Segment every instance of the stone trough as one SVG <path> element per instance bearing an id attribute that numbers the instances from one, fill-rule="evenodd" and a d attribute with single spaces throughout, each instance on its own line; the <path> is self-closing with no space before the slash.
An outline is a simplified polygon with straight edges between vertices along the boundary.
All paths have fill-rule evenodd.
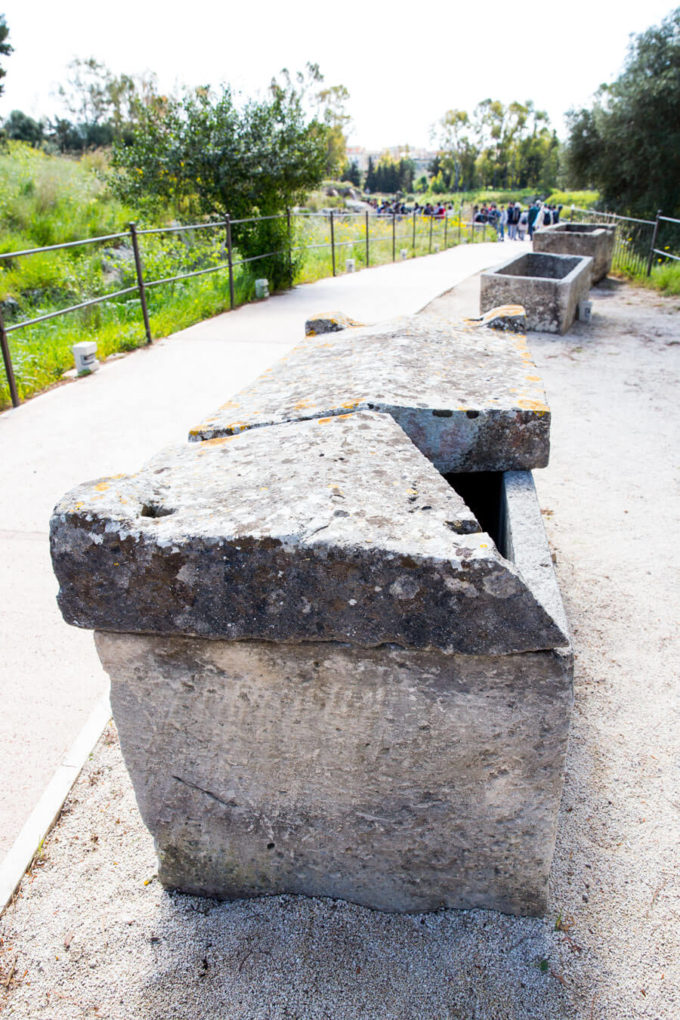
<path id="1" fill-rule="evenodd" d="M 593 259 L 588 257 L 531 252 L 515 257 L 481 274 L 480 309 L 482 314 L 498 305 L 514 303 L 523 305 L 526 312 L 527 329 L 564 334 L 575 320 L 580 302 L 587 298 L 590 287 Z"/>
<path id="2" fill-rule="evenodd" d="M 593 261 L 591 272 L 593 285 L 606 277 L 611 268 L 616 232 L 615 227 L 605 223 L 585 223 L 565 222 L 542 228 L 533 235 L 533 252 L 565 254 L 591 257 Z"/>
<path id="3" fill-rule="evenodd" d="M 409 397 L 396 369 L 409 348 L 399 340 L 410 330 L 424 344 L 428 329 L 419 321 L 381 331 L 385 371 L 335 377 L 334 398 L 359 410 L 328 408 L 330 379 L 320 369 L 345 336 L 347 359 L 371 349 L 376 331 L 333 335 L 330 348 L 301 344 L 310 381 L 305 407 L 299 407 L 294 357 L 286 359 L 234 401 L 242 413 L 238 430 L 213 415 L 211 428 L 224 433 L 161 453 L 138 473 L 84 484 L 65 496 L 53 512 L 51 541 L 61 609 L 68 622 L 95 630 L 100 660 L 111 676 L 114 717 L 142 816 L 157 842 L 160 880 L 168 887 L 223 898 L 286 893 L 340 897 L 379 909 L 409 911 L 478 906 L 531 915 L 544 911 L 560 796 L 572 695 L 572 660 L 566 622 L 529 470 L 505 470 L 480 442 L 480 463 L 470 462 L 468 436 L 454 412 L 474 410 L 482 433 L 494 434 L 496 409 L 515 438 L 503 446 L 508 463 L 533 448 L 523 443 L 527 409 L 517 406 L 519 385 L 497 388 L 496 341 L 505 340 L 504 365 L 513 382 L 537 383 L 523 350 L 488 330 L 450 331 L 451 343 L 477 342 L 478 374 L 491 388 L 485 400 L 463 370 L 457 390 L 454 373 L 432 384 L 441 406 Z M 442 422 L 467 450 L 458 463 Z M 402 409 L 412 436 L 381 405 Z M 547 436 L 533 456 L 545 460 Z"/>

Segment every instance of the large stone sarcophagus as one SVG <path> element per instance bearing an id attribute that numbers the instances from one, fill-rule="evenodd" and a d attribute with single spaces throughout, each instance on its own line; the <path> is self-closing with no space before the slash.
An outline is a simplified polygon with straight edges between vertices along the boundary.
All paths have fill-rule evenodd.
<path id="1" fill-rule="evenodd" d="M 161 880 L 170 888 L 224 898 L 287 892 L 341 897 L 381 909 L 415 911 L 452 907 L 490 907 L 514 913 L 540 913 L 544 908 L 561 789 L 572 693 L 572 664 L 567 627 L 528 467 L 547 460 L 549 414 L 523 340 L 420 318 L 389 327 L 308 339 L 231 404 L 192 431 L 195 442 L 161 453 L 136 475 L 97 480 L 71 491 L 54 510 L 51 547 L 66 621 L 96 630 L 99 654 L 111 678 L 114 716 L 142 815 L 157 843 Z"/>

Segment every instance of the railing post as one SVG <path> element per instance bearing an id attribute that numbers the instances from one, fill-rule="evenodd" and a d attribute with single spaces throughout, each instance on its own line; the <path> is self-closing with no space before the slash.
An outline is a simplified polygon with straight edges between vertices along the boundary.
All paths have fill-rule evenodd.
<path id="1" fill-rule="evenodd" d="M 651 273 L 654 251 L 656 245 L 659 223 L 659 219 L 663 210 L 657 210 L 654 228 L 650 248 L 649 257 L 648 255 L 647 271 L 646 275 L 649 277 Z"/>
<path id="2" fill-rule="evenodd" d="M 448 220 L 448 216 L 445 210 L 444 221 L 444 251 L 447 247 L 447 238 Z"/>
<path id="3" fill-rule="evenodd" d="M 393 262 L 397 261 L 396 260 L 396 214 L 393 210 L 392 217 L 392 246 Z"/>
<path id="4" fill-rule="evenodd" d="M 458 224 L 458 244 L 460 245 L 462 237 L 462 202 L 459 209 Z"/>
<path id="5" fill-rule="evenodd" d="M 430 218 L 429 241 L 429 252 L 432 253 L 432 245 L 433 223 L 433 216 L 430 212 Z"/>
<path id="6" fill-rule="evenodd" d="M 15 380 L 8 341 L 1 309 L 0 307 L 0 345 L 2 349 L 2 355 L 13 407 L 18 407 L 20 403 Z"/>
<path id="7" fill-rule="evenodd" d="M 414 207 L 413 214 L 413 218 L 412 245 L 414 252 L 414 257 L 416 250 L 416 212 Z"/>
<path id="8" fill-rule="evenodd" d="M 365 235 L 366 257 L 366 268 L 369 268 L 370 260 L 370 254 L 369 231 L 369 214 L 367 210 L 365 213 Z"/>
<path id="9" fill-rule="evenodd" d="M 290 207 L 286 207 L 288 247 L 288 259 L 289 281 L 289 286 L 293 288 L 293 274 L 292 251 L 292 228 Z"/>
<path id="10" fill-rule="evenodd" d="M 232 236 L 230 215 L 227 213 L 225 219 L 226 233 L 227 252 L 229 275 L 230 308 L 233 310 L 235 306 L 234 279 L 233 274 L 233 257 Z"/>
<path id="11" fill-rule="evenodd" d="M 147 344 L 151 344 L 152 340 L 150 328 L 143 276 L 142 266 L 135 223 L 130 223 L 129 227 L 133 248 L 140 300 L 144 322 Z"/>
<path id="12" fill-rule="evenodd" d="M 334 235 L 334 214 L 331 209 L 330 216 L 331 246 L 332 262 L 332 274 L 334 278 L 336 275 L 335 242 Z"/>

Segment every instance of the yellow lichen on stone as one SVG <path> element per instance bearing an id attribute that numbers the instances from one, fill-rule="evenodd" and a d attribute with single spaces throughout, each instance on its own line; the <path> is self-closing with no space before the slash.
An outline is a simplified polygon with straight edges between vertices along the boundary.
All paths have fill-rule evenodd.
<path id="1" fill-rule="evenodd" d="M 542 415 L 549 412 L 549 408 L 543 401 L 531 399 L 524 397 L 517 401 L 519 407 L 523 409 L 532 410 L 536 411 L 540 415 Z"/>

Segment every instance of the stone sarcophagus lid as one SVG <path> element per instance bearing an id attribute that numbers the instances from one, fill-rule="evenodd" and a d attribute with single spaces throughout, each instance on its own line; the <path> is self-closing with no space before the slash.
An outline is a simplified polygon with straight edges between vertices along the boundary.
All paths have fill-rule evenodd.
<path id="1" fill-rule="evenodd" d="M 579 303 L 587 298 L 591 283 L 592 258 L 586 257 L 531 252 L 516 257 L 480 274 L 480 310 L 482 314 L 499 305 L 511 303 L 521 304 L 525 308 L 527 329 L 565 334 L 577 316 Z"/>
<path id="2" fill-rule="evenodd" d="M 239 427 L 213 415 L 211 437 L 162 452 L 135 475 L 103 479 L 77 487 L 56 506 L 52 521 L 52 555 L 66 621 L 95 630 L 99 654 L 111 678 L 114 716 L 142 815 L 157 844 L 160 880 L 168 887 L 223 898 L 288 893 L 340 897 L 380 909 L 416 911 L 448 907 L 490 907 L 514 913 L 540 913 L 544 908 L 561 789 L 572 693 L 572 664 L 567 627 L 529 471 L 489 467 L 484 429 L 495 435 L 497 412 L 517 435 L 502 447 L 512 468 L 530 425 L 520 401 L 544 403 L 524 349 L 484 330 L 449 330 L 451 344 L 472 344 L 491 391 L 486 397 L 462 361 L 458 391 L 450 365 L 413 359 L 414 371 L 434 380 L 418 401 L 417 385 L 395 367 L 411 351 L 397 337 L 424 326 L 419 321 L 385 334 L 377 372 L 336 371 L 333 384 L 320 365 L 344 362 L 336 348 L 321 348 L 318 373 L 313 369 L 317 337 L 300 346 L 310 377 L 303 408 L 293 356 L 236 399 Z M 470 471 L 470 434 L 458 418 L 474 409 L 482 470 Z M 505 340 L 505 390 L 492 353 L 496 340 Z M 442 421 L 458 436 L 464 452 L 458 462 Z M 548 435 L 525 444 L 544 460 Z M 345 339 L 361 364 L 359 332 Z M 275 379 L 283 379 L 275 413 Z"/>
<path id="3" fill-rule="evenodd" d="M 533 251 L 540 253 L 562 254 L 591 257 L 593 261 L 591 268 L 591 281 L 593 285 L 606 277 L 611 268 L 616 236 L 616 227 L 606 223 L 587 223 L 565 222 L 541 228 L 533 234 Z"/>

